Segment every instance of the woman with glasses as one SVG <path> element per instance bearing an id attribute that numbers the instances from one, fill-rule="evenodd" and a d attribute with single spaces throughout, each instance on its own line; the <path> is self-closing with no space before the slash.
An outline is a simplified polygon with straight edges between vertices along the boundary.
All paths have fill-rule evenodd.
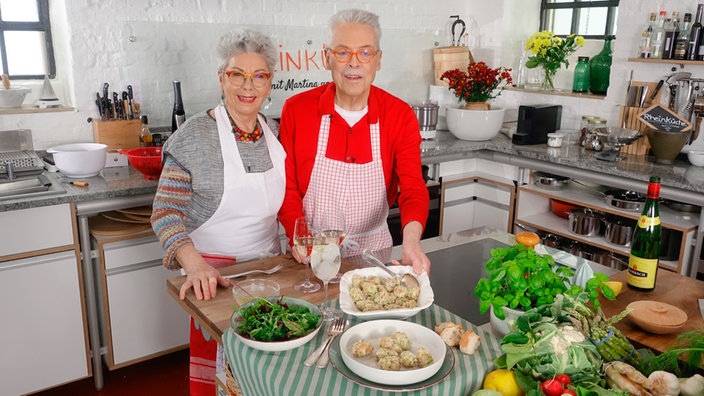
<path id="1" fill-rule="evenodd" d="M 192 116 L 168 139 L 163 149 L 164 165 L 153 204 L 152 225 L 165 250 L 163 261 L 166 268 L 183 270 L 188 278 L 179 292 L 181 299 L 191 287 L 197 298 L 207 300 L 215 296 L 218 286 L 227 287 L 229 283 L 219 274 L 217 261 L 209 261 L 208 256 L 229 257 L 241 262 L 280 254 L 277 213 L 283 200 L 285 187 L 284 152 L 277 138 L 278 126 L 258 112 L 272 90 L 270 83 L 276 61 L 276 50 L 270 39 L 257 31 L 243 30 L 229 33 L 220 38 L 217 49 L 220 62 L 217 72 L 221 94 L 221 103 L 214 108 Z M 199 332 L 191 319 L 191 336 L 190 395 L 215 395 L 216 353 L 217 343 Z M 220 260 L 224 266 L 234 261 Z"/>
<path id="2" fill-rule="evenodd" d="M 430 262 L 419 244 L 428 214 L 429 197 L 421 171 L 420 143 L 421 139 L 417 117 L 407 103 L 372 84 L 381 65 L 380 28 L 377 15 L 367 11 L 352 9 L 339 12 L 330 19 L 331 39 L 323 50 L 323 66 L 332 73 L 332 82 L 294 96 L 287 100 L 282 110 L 280 139 L 287 153 L 286 166 L 287 179 L 286 194 L 279 216 L 290 238 L 295 219 L 304 213 L 311 218 L 329 218 L 337 211 L 344 211 L 347 234 L 343 242 L 343 256 L 360 255 L 363 249 L 382 250 L 392 247 L 392 240 L 386 221 L 390 205 L 398 199 L 403 227 L 403 243 L 401 257 L 404 264 L 412 265 L 417 273 L 430 270 Z"/>

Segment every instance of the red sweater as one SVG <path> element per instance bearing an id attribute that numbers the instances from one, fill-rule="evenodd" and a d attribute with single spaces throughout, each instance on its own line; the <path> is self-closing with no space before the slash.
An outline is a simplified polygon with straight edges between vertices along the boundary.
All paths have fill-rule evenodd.
<path id="1" fill-rule="evenodd" d="M 380 123 L 380 145 L 389 207 L 398 199 L 401 216 L 402 226 L 413 220 L 418 221 L 425 227 L 429 204 L 429 196 L 421 173 L 420 136 L 418 120 L 410 106 L 402 100 L 375 86 L 371 87 L 367 115 L 351 127 L 334 109 L 335 84 L 330 83 L 290 97 L 283 106 L 280 127 L 280 140 L 287 154 L 286 163 L 286 193 L 283 204 L 279 212 L 279 218 L 290 239 L 295 219 L 303 215 L 302 200 L 307 190 L 315 159 L 320 123 L 323 115 L 332 114 L 328 144 L 326 156 L 332 159 L 355 163 L 367 163 L 371 161 L 371 143 L 368 125 Z"/>

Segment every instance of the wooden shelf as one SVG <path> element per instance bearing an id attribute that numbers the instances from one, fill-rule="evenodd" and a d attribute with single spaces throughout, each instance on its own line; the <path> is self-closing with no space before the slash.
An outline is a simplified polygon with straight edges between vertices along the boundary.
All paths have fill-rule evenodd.
<path id="1" fill-rule="evenodd" d="M 704 66 L 704 61 L 694 60 L 689 60 L 667 59 L 663 59 L 641 58 L 628 58 L 628 62 L 649 63 L 669 64 L 690 65 L 700 65 Z"/>
<path id="2" fill-rule="evenodd" d="M 518 206 L 514 223 L 519 226 L 527 226 L 548 232 L 614 253 L 626 256 L 630 254 L 630 248 L 612 244 L 604 236 L 585 236 L 576 234 L 571 231 L 568 220 L 557 216 L 550 209 L 550 199 L 555 199 L 602 212 L 638 220 L 640 213 L 616 208 L 608 204 L 602 194 L 582 186 L 571 184 L 564 189 L 555 191 L 541 188 L 531 185 L 524 185 L 519 187 Z M 699 223 L 699 215 L 695 213 L 684 213 L 662 206 L 660 212 L 663 226 L 669 229 L 682 232 L 682 239 L 679 259 L 672 261 L 660 260 L 660 267 L 677 272 L 681 272 L 683 262 L 688 261 L 691 249 L 690 243 Z"/>
<path id="3" fill-rule="evenodd" d="M 0 108 L 0 115 L 19 114 L 47 113 L 62 112 L 71 112 L 76 110 L 75 108 L 68 106 L 64 106 L 43 108 L 39 108 L 35 106 L 29 105 L 24 105 L 19 108 Z"/>
<path id="4" fill-rule="evenodd" d="M 580 93 L 574 92 L 567 90 L 563 90 L 547 91 L 536 88 L 536 89 L 525 88 L 511 87 L 507 87 L 506 90 L 521 92 L 539 94 L 558 96 L 562 96 L 579 98 L 584 99 L 591 99 L 602 100 L 607 96 L 603 95 L 599 95 L 588 93 Z"/>

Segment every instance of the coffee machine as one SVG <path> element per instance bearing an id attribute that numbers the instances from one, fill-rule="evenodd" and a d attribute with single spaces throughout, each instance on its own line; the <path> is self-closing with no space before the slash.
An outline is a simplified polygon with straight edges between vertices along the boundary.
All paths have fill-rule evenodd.
<path id="1" fill-rule="evenodd" d="M 560 128 L 562 107 L 561 105 L 553 105 L 544 104 L 540 105 L 523 105 L 519 106 L 518 113 L 517 129 L 512 138 L 512 144 L 522 145 L 543 144 L 547 142 L 547 134 L 554 132 Z"/>

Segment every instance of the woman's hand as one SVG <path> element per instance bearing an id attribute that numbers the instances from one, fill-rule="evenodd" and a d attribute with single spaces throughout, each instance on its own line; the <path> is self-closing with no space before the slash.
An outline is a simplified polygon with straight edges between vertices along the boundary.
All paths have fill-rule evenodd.
<path id="1" fill-rule="evenodd" d="M 221 276 L 220 272 L 205 261 L 195 249 L 192 245 L 186 245 L 178 249 L 176 255 L 177 259 L 186 273 L 186 282 L 181 286 L 179 297 L 183 300 L 189 288 L 193 288 L 195 295 L 198 300 L 208 300 L 216 296 L 218 285 L 225 287 L 229 287 L 229 282 Z"/>

